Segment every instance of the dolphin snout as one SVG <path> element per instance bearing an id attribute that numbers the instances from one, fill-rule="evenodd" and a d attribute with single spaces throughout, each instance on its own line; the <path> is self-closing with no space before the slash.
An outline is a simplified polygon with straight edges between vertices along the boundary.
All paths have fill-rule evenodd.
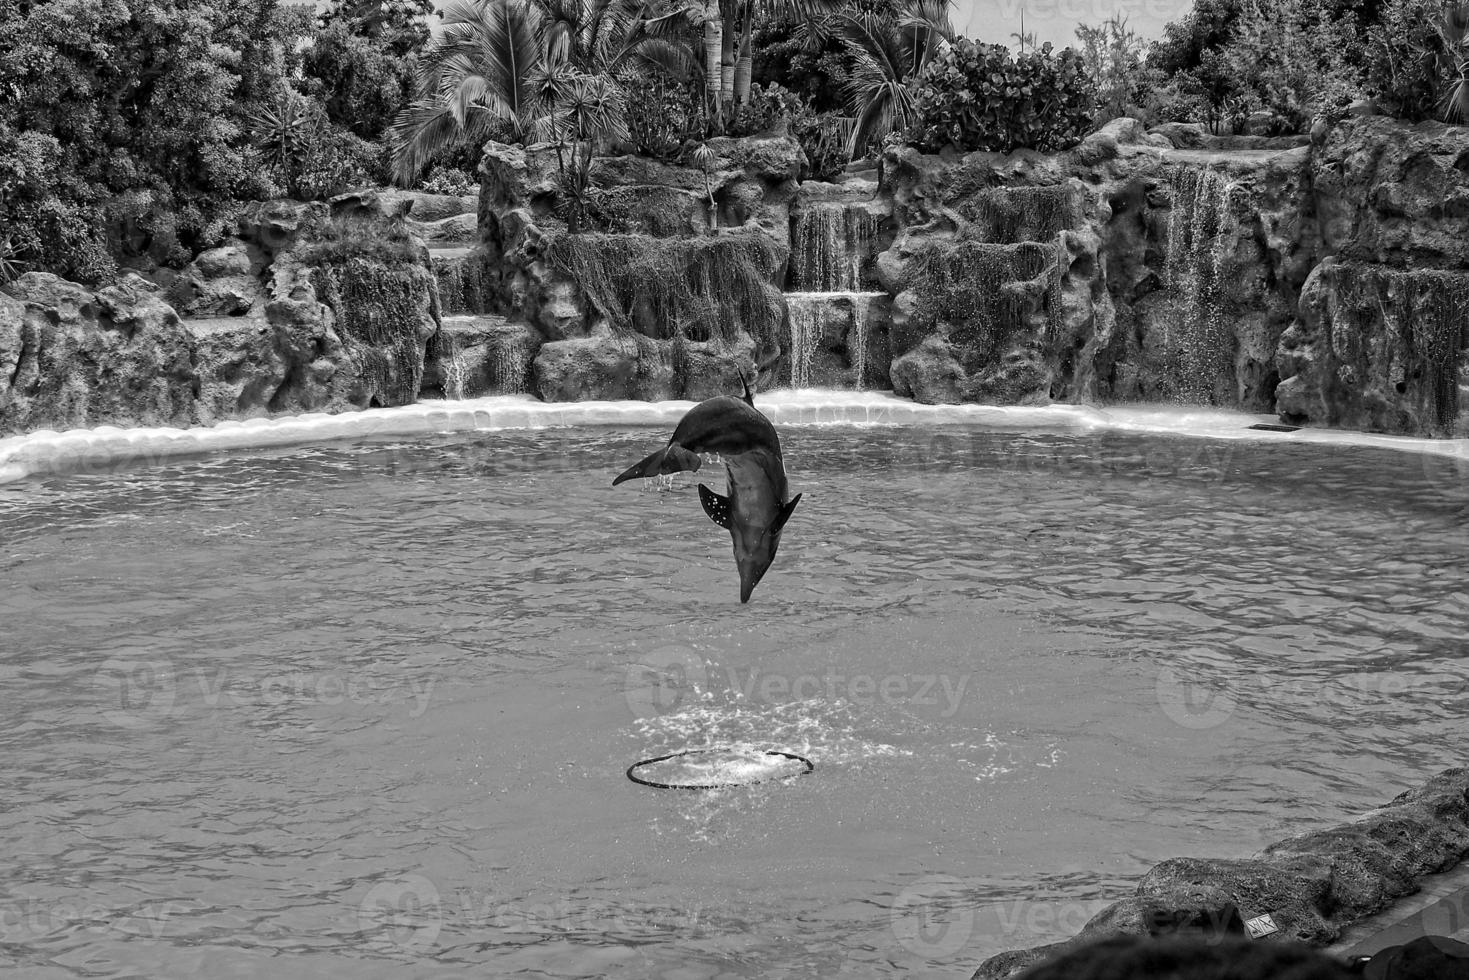
<path id="1" fill-rule="evenodd" d="M 768 563 L 763 567 L 752 561 L 738 563 L 740 578 L 740 603 L 748 603 L 753 592 L 768 567 Z"/>

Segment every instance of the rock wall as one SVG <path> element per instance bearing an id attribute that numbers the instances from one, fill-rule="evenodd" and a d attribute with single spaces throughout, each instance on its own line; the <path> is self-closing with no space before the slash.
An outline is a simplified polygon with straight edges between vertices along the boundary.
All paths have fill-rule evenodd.
<path id="1" fill-rule="evenodd" d="M 710 140 L 714 158 L 707 171 L 633 157 L 599 158 L 595 163 L 588 219 L 595 229 L 571 234 L 556 193 L 560 164 L 553 151 L 488 144 L 482 165 L 483 183 L 479 215 L 482 240 L 472 260 L 497 271 L 483 278 L 491 297 L 484 310 L 523 323 L 532 335 L 531 390 L 545 400 L 698 398 L 740 390 L 740 379 L 777 360 L 784 309 L 780 289 L 789 252 L 790 209 L 804 155 L 789 137 Z"/>
<path id="2" fill-rule="evenodd" d="M 1337 939 L 1344 926 L 1386 908 L 1393 900 L 1417 891 L 1420 878 L 1450 869 L 1469 855 L 1469 769 L 1448 769 L 1355 821 L 1274 844 L 1250 859 L 1174 858 L 1155 866 L 1138 884 L 1135 895 L 1103 909 L 1070 941 L 1003 953 L 986 960 L 973 975 L 975 980 L 1003 980 L 1046 958 L 1115 934 L 1146 935 L 1227 924 L 1232 909 L 1245 919 L 1269 913 L 1281 930 L 1277 937 L 1323 947 Z"/>
<path id="3" fill-rule="evenodd" d="M 425 371 L 425 353 L 440 323 L 436 285 L 427 249 L 406 223 L 409 201 L 371 194 L 343 196 L 328 204 L 267 203 L 250 207 L 240 220 L 236 239 L 202 254 L 183 272 L 154 282 L 132 273 L 117 285 L 94 291 L 44 273 L 27 273 L 0 292 L 0 434 L 107 424 L 180 426 L 301 411 L 340 411 L 416 401 Z"/>
<path id="4" fill-rule="evenodd" d="M 1278 412 L 1286 421 L 1421 435 L 1469 435 L 1469 422 L 1458 408 L 1469 389 L 1469 292 L 1469 130 L 1366 116 L 1317 132 L 1315 140 L 1219 139 L 1177 124 L 1147 133 L 1135 121 L 1118 119 L 1068 153 L 933 157 L 896 147 L 884 157 L 891 212 L 899 228 L 891 248 L 878 259 L 884 283 L 894 294 L 892 380 L 897 391 L 927 402 L 1172 401 Z"/>
<path id="5" fill-rule="evenodd" d="M 1151 130 L 1118 119 L 1065 153 L 926 155 L 901 147 L 831 183 L 798 182 L 805 160 L 797 143 L 784 135 L 712 140 L 708 170 L 632 157 L 597 158 L 580 233 L 569 232 L 555 151 L 489 144 L 477 199 L 394 192 L 344 196 L 329 204 L 262 203 L 243 214 L 235 237 L 178 271 L 152 270 L 96 292 L 33 273 L 7 286 L 0 304 L 0 432 L 106 422 L 187 424 L 266 414 L 400 404 L 421 397 L 528 391 L 546 400 L 704 398 L 757 374 L 757 386 L 889 387 L 923 402 L 1179 402 L 1275 412 L 1286 422 L 1433 436 L 1469 435 L 1469 130 L 1363 116 L 1300 138 L 1216 137 L 1179 123 Z"/>

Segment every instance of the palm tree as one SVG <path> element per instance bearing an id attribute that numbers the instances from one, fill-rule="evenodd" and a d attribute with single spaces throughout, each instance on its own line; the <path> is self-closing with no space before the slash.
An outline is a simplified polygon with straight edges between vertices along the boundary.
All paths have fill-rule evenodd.
<path id="1" fill-rule="evenodd" d="M 540 38 L 543 26 L 538 9 L 519 0 L 451 0 L 442 12 L 444 30 L 424 47 L 418 83 L 419 97 L 402 111 L 393 125 L 393 167 L 395 179 L 408 184 L 441 151 L 461 140 L 520 142 L 534 131 L 545 110 L 530 82 L 536 69 L 543 64 Z"/>
<path id="2" fill-rule="evenodd" d="M 911 123 L 915 104 L 915 82 L 933 56 L 944 49 L 955 35 L 949 19 L 949 0 L 910 0 L 898 13 L 839 15 L 832 25 L 854 59 L 853 70 L 843 92 L 854 120 L 848 142 L 848 155 L 855 158 L 864 148 L 891 132 L 904 129 Z"/>
<path id="3" fill-rule="evenodd" d="M 696 30 L 700 39 L 706 93 L 716 128 L 727 121 L 734 108 L 749 101 L 753 71 L 754 26 L 760 19 L 775 16 L 793 16 L 814 25 L 818 20 L 836 14 L 850 0 L 671 0 L 671 6 L 649 20 L 649 30 L 661 37 L 669 37 L 683 30 Z"/>
<path id="4" fill-rule="evenodd" d="M 689 60 L 679 47 L 649 33 L 641 0 L 450 0 L 442 12 L 443 30 L 422 51 L 418 98 L 400 114 L 393 127 L 395 179 L 409 183 L 438 153 L 460 141 L 482 142 L 491 139 L 514 143 L 547 138 L 560 144 L 562 120 L 554 114 L 578 78 L 635 74 L 655 66 L 678 73 L 685 69 Z"/>
<path id="5" fill-rule="evenodd" d="M 1445 10 L 1439 30 L 1445 50 L 1446 69 L 1450 82 L 1442 100 L 1445 120 L 1452 122 L 1469 122 L 1469 3 L 1449 4 Z"/>
<path id="6" fill-rule="evenodd" d="M 608 76 L 573 73 L 548 114 L 557 147 L 562 199 L 568 210 L 567 219 L 570 233 L 580 232 L 590 201 L 589 192 L 591 168 L 595 146 L 606 139 L 625 140 L 629 138 L 622 90 Z M 571 147 L 571 164 L 569 168 L 562 155 L 563 139 Z"/>

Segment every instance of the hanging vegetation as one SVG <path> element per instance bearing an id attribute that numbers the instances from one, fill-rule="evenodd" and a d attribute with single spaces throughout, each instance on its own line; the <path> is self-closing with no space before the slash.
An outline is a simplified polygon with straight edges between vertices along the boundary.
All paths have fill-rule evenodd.
<path id="1" fill-rule="evenodd" d="M 1051 241 L 1062 230 L 1074 226 L 1078 219 L 1076 203 L 1070 187 L 1063 184 L 1049 186 L 997 187 L 984 191 L 958 205 L 958 213 L 971 224 L 961 230 L 960 237 L 965 240 L 1005 244 L 1026 241 Z"/>
<path id="2" fill-rule="evenodd" d="M 573 280 L 614 330 L 665 339 L 677 336 L 696 341 L 735 338 L 741 330 L 762 341 L 775 338 L 780 322 L 780 306 L 773 282 L 787 256 L 787 247 L 761 232 L 682 239 L 661 239 L 638 235 L 594 233 L 557 235 L 548 250 L 554 266 Z"/>
<path id="3" fill-rule="evenodd" d="M 425 348 L 418 331 L 423 319 L 423 298 L 430 287 L 429 273 L 421 267 L 389 268 L 366 257 L 354 256 L 340 263 L 318 266 L 312 270 L 312 284 L 319 300 L 334 310 L 336 329 L 364 377 L 368 379 L 381 405 L 409 404 L 416 399 L 423 376 Z"/>
<path id="4" fill-rule="evenodd" d="M 1054 280 L 1060 273 L 1058 246 L 1031 242 L 1006 245 L 968 241 L 928 243 L 909 260 L 907 287 L 916 293 L 915 323 L 926 329 L 938 329 L 947 324 L 946 336 L 965 369 L 972 372 L 994 363 L 1006 350 L 1031 315 L 1043 312 L 1052 320 L 1056 317 Z"/>
<path id="5" fill-rule="evenodd" d="M 1372 366 L 1374 339 L 1384 338 L 1392 344 L 1393 362 L 1386 365 L 1390 378 L 1401 394 L 1416 380 L 1421 382 L 1433 424 L 1444 434 L 1452 434 L 1460 414 L 1459 391 L 1461 332 L 1469 317 L 1469 275 L 1435 270 L 1405 271 L 1343 262 L 1328 271 L 1337 301 L 1327 320 L 1332 352 L 1341 363 L 1338 375 L 1343 382 L 1359 385 L 1368 380 L 1355 374 Z"/>

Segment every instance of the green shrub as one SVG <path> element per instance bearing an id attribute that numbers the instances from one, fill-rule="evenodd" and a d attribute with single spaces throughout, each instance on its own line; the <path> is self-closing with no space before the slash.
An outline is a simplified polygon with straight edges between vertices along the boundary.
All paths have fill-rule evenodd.
<path id="1" fill-rule="evenodd" d="M 678 156 L 687 142 L 704 138 L 709 127 L 703 98 L 694 96 L 688 86 L 671 81 L 660 73 L 649 76 L 636 76 L 623 80 L 626 97 L 625 118 L 631 141 L 637 153 L 662 160 L 672 160 Z"/>
<path id="2" fill-rule="evenodd" d="M 962 151 L 981 150 L 1008 152 L 1021 147 L 1050 152 L 1075 145 L 1089 129 L 1095 102 L 1082 58 L 1070 48 L 1054 53 L 1050 44 L 1015 56 L 1007 47 L 961 38 L 931 60 L 921 76 L 916 102 L 918 123 L 910 139 L 918 147 L 933 152 L 953 144 Z"/>
<path id="3" fill-rule="evenodd" d="M 803 177 L 808 180 L 830 181 L 840 174 L 847 163 L 846 144 L 849 121 L 835 112 L 818 112 L 802 97 L 778 84 L 772 83 L 766 86 L 754 85 L 750 99 L 740 110 L 728 132 L 732 136 L 751 136 L 770 131 L 782 117 L 786 119 L 788 133 L 799 142 L 807 157 L 808 167 Z"/>
<path id="4" fill-rule="evenodd" d="M 471 173 L 459 168 L 436 165 L 421 183 L 420 189 L 427 193 L 457 196 L 463 196 L 477 193 L 479 188 L 478 181 Z"/>
<path id="5" fill-rule="evenodd" d="M 737 116 L 729 128 L 729 134 L 733 136 L 756 135 L 770 130 L 782 117 L 791 122 L 800 116 L 814 114 L 809 103 L 798 95 L 776 82 L 768 85 L 753 85 L 749 101 L 739 108 Z"/>
<path id="6" fill-rule="evenodd" d="M 1230 43 L 1224 50 L 1224 62 L 1236 88 L 1229 97 L 1243 101 L 1232 105 L 1227 98 L 1220 107 L 1224 117 L 1248 115 L 1253 99 L 1277 115 L 1285 132 L 1305 133 L 1317 115 L 1336 116 L 1361 92 L 1361 72 L 1347 57 L 1360 44 L 1356 21 L 1351 12 L 1331 8 L 1322 0 L 1251 0 L 1243 6 Z"/>
<path id="7" fill-rule="evenodd" d="M 1075 33 L 1080 46 L 1079 52 L 1095 93 L 1098 109 L 1093 121 L 1098 125 L 1139 110 L 1150 91 L 1159 85 L 1162 79 L 1146 67 L 1144 59 L 1146 47 L 1141 37 L 1126 26 L 1126 17 L 1117 15 L 1108 19 L 1099 27 L 1083 24 L 1078 26 Z"/>
<path id="8" fill-rule="evenodd" d="M 1378 21 L 1367 30 L 1365 49 L 1365 87 L 1374 97 L 1383 112 L 1414 121 L 1438 118 L 1451 108 L 1469 65 L 1469 53 L 1463 39 L 1463 23 L 1469 20 L 1469 4 L 1446 4 L 1440 0 L 1384 0 L 1378 11 Z"/>

